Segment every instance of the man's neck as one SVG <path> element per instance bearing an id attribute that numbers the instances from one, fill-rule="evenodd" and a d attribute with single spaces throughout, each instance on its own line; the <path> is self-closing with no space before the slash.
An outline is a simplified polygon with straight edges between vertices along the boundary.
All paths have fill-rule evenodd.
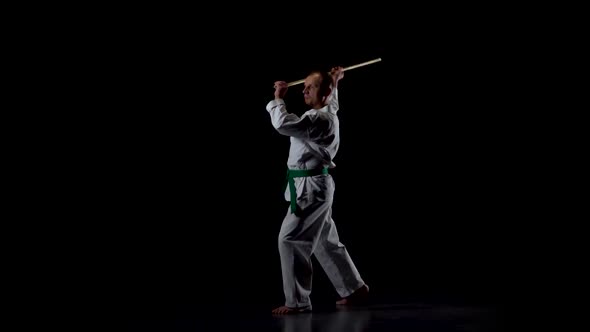
<path id="1" fill-rule="evenodd" d="M 326 102 L 327 98 L 325 97 L 321 99 L 323 100 L 322 101 L 312 106 L 313 109 L 318 110 L 326 106 Z"/>

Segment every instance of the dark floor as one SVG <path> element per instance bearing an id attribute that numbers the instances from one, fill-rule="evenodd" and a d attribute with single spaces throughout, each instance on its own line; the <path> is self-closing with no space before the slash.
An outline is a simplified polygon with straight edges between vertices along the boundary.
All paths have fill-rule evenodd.
<path id="1" fill-rule="evenodd" d="M 336 331 L 340 332 L 355 331 L 394 331 L 398 332 L 411 331 L 503 331 L 502 320 L 497 308 L 486 306 L 412 303 L 398 304 L 387 304 L 383 303 L 344 309 L 315 307 L 313 313 L 282 316 L 273 316 L 267 308 L 219 308 L 220 311 L 185 308 L 167 317 L 131 319 L 128 326 L 130 331 L 280 331 L 289 332 Z"/>

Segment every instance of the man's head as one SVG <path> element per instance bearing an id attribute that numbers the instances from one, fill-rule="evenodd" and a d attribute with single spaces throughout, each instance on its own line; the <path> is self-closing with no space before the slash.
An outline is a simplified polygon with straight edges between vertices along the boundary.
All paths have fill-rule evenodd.
<path id="1" fill-rule="evenodd" d="M 330 95 L 331 91 L 331 83 L 332 83 L 330 75 L 326 72 L 322 71 L 312 71 L 307 77 L 304 81 L 304 89 L 303 91 L 305 103 L 315 109 L 322 108 L 325 104 L 326 98 Z"/>

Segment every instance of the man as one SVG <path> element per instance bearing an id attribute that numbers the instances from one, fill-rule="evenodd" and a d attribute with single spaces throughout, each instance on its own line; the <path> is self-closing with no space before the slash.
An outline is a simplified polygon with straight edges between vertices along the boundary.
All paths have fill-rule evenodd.
<path id="1" fill-rule="evenodd" d="M 331 216 L 334 191 L 334 181 L 327 169 L 335 167 L 333 160 L 339 148 L 338 91 L 338 81 L 344 77 L 343 67 L 334 67 L 330 73 L 315 70 L 304 81 L 303 92 L 305 103 L 312 108 L 300 117 L 288 112 L 283 99 L 287 91 L 287 83 L 283 81 L 275 82 L 274 99 L 267 104 L 266 108 L 270 115 L 273 127 L 282 135 L 289 136 L 291 142 L 288 160 L 288 179 L 284 197 L 290 202 L 289 210 L 284 218 L 278 238 L 285 299 L 285 305 L 272 310 L 274 314 L 288 314 L 312 311 L 310 299 L 312 280 L 312 266 L 311 255 L 314 254 L 342 299 L 337 304 L 351 304 L 367 295 L 369 289 L 360 276 L 344 245 L 340 242 L 336 227 Z"/>

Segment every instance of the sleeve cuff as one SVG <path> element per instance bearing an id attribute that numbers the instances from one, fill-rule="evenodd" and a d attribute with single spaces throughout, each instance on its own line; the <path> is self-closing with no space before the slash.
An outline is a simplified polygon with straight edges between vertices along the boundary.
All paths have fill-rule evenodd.
<path id="1" fill-rule="evenodd" d="M 267 104 L 266 108 L 269 112 L 274 108 L 281 105 L 285 105 L 283 99 L 273 99 Z"/>

